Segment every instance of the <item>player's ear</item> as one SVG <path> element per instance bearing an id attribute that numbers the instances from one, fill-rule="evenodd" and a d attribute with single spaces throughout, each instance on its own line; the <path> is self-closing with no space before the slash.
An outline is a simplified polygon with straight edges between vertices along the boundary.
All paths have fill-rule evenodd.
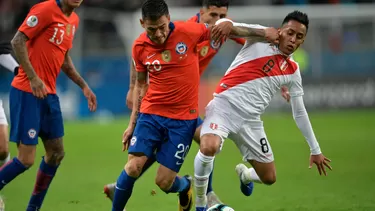
<path id="1" fill-rule="evenodd" d="M 167 18 L 169 22 L 170 20 L 170 15 L 168 13 Z"/>
<path id="2" fill-rule="evenodd" d="M 199 14 L 200 12 L 200 16 L 202 16 L 204 14 L 204 10 L 205 9 L 201 8 Z"/>
<path id="3" fill-rule="evenodd" d="M 144 26 L 144 22 L 143 19 L 140 19 L 140 23 L 143 28 L 145 28 Z"/>

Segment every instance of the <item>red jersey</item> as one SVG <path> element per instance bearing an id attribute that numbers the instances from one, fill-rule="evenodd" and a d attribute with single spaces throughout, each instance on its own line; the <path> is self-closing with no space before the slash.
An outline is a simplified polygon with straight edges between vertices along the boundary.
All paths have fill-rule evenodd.
<path id="1" fill-rule="evenodd" d="M 197 45 L 203 41 L 210 39 L 210 33 L 205 24 L 201 24 L 189 22 L 171 22 L 169 26 L 171 30 L 169 36 L 164 44 L 156 44 L 150 40 L 145 32 L 140 35 L 134 42 L 132 55 L 138 72 L 148 72 L 149 80 L 149 84 L 147 92 L 141 104 L 141 112 L 163 116 L 168 118 L 184 120 L 191 120 L 198 117 L 198 95 L 200 76 L 198 63 L 199 59 Z"/>
<path id="2" fill-rule="evenodd" d="M 65 58 L 66 52 L 71 48 L 75 32 L 78 28 L 79 20 L 78 16 L 74 12 L 68 17 L 64 14 L 56 1 L 45 1 L 32 7 L 27 17 L 19 29 L 19 31 L 25 34 L 29 39 L 27 42 L 28 55 L 31 63 L 36 73 L 44 83 L 49 94 L 56 94 L 56 80 Z M 13 79 L 12 86 L 23 91 L 32 92 L 28 78 L 21 65 L 20 67 L 18 75 Z"/>
<path id="3" fill-rule="evenodd" d="M 198 44 L 199 58 L 200 74 L 202 74 L 206 69 L 211 61 L 218 52 L 222 44 L 217 44 L 215 45 L 214 41 L 208 40 L 206 40 Z M 199 23 L 200 18 L 200 14 L 199 13 L 194 16 L 187 21 L 190 22 L 194 22 Z M 242 45 L 244 45 L 246 41 L 245 39 L 239 38 L 230 38 L 233 40 Z"/>

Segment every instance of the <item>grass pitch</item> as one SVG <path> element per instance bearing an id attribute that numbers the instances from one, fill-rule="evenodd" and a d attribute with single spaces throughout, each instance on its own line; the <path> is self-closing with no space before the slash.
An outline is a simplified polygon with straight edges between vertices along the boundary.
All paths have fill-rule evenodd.
<path id="1" fill-rule="evenodd" d="M 222 153 L 218 155 L 215 163 L 214 190 L 224 202 L 232 207 L 237 211 L 288 211 L 292 210 L 305 211 L 320 210 L 338 211 L 351 210 L 356 211 L 375 210 L 375 168 L 374 164 L 375 134 L 375 111 L 345 111 L 325 113 L 310 113 L 310 118 L 324 154 L 332 160 L 333 171 L 328 173 L 328 177 L 319 176 L 316 169 L 308 169 L 309 150 L 306 142 L 293 121 L 291 114 L 269 114 L 263 117 L 268 138 L 273 148 L 277 170 L 277 182 L 270 187 L 256 184 L 252 197 L 244 197 L 239 190 L 239 181 L 234 170 L 235 165 L 241 162 L 241 156 L 231 141 L 226 142 Z M 101 192 L 104 184 L 116 181 L 127 159 L 127 154 L 121 151 L 121 140 L 123 131 L 127 125 L 127 119 L 119 119 L 108 124 L 100 124 L 96 121 L 72 122 L 66 122 L 65 136 L 66 156 L 49 190 L 42 211 L 111 211 L 111 204 Z M 177 197 L 174 193 L 166 195 L 155 186 L 154 181 L 156 171 L 154 166 L 136 183 L 132 196 L 127 207 L 129 211 L 154 211 L 177 210 Z M 2 193 L 6 204 L 6 211 L 20 211 L 25 210 L 34 185 L 36 171 L 43 153 L 43 148 L 40 144 L 36 161 L 34 166 L 3 189 Z M 182 169 L 180 174 L 193 174 L 193 160 L 197 151 L 197 144 L 193 145 Z M 16 154 L 15 144 L 10 144 L 12 156 Z M 150 196 L 153 189 L 158 193 L 154 196 Z"/>

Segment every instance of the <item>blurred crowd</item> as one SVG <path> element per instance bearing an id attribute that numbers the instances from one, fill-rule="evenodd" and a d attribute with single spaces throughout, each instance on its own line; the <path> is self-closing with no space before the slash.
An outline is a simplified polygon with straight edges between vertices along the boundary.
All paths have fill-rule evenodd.
<path id="1" fill-rule="evenodd" d="M 116 30 L 112 22 L 104 19 L 98 18 L 96 20 L 88 18 L 84 20 L 85 22 L 84 33 L 90 33 L 90 39 L 83 47 L 90 51 L 97 49 L 116 49 L 123 51 L 124 47 L 122 42 L 118 38 Z M 0 41 L 6 41 L 10 40 L 26 16 L 30 8 L 35 4 L 43 0 L 0 0 Z M 329 4 L 352 3 L 364 3 L 375 2 L 375 0 L 231 0 L 231 5 L 280 5 L 313 4 Z M 112 11 L 121 11 L 128 12 L 133 11 L 139 8 L 144 0 L 83 0 L 83 6 L 87 7 L 105 9 Z M 181 1 L 177 0 L 166 0 L 170 6 L 200 6 L 202 0 L 185 0 Z M 97 42 L 100 40 L 107 40 L 107 42 Z M 109 37 L 112 39 L 107 39 Z"/>

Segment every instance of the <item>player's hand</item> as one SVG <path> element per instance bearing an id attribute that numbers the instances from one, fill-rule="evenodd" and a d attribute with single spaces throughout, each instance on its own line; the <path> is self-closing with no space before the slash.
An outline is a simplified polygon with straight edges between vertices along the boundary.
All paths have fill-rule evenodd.
<path id="1" fill-rule="evenodd" d="M 133 109 L 133 91 L 131 88 L 127 93 L 126 100 L 126 104 L 129 109 Z"/>
<path id="2" fill-rule="evenodd" d="M 277 29 L 272 27 L 269 27 L 265 29 L 265 39 L 269 42 L 273 44 L 279 44 L 279 33 Z"/>
<path id="3" fill-rule="evenodd" d="M 326 169 L 326 167 L 331 170 L 332 170 L 332 167 L 328 164 L 332 161 L 331 160 L 327 158 L 322 154 L 318 154 L 320 155 L 310 155 L 310 162 L 309 167 L 311 170 L 313 163 L 316 164 L 317 167 L 320 175 L 322 175 L 322 172 L 325 176 L 327 175 L 325 167 Z"/>
<path id="4" fill-rule="evenodd" d="M 85 87 L 84 87 L 82 91 L 88 102 L 88 107 L 91 112 L 92 112 L 96 111 L 97 105 L 97 101 L 96 96 L 91 89 L 87 86 Z"/>
<path id="5" fill-rule="evenodd" d="M 286 86 L 282 86 L 281 89 L 281 94 L 284 99 L 289 103 L 290 101 L 290 96 L 288 88 Z"/>
<path id="6" fill-rule="evenodd" d="M 122 140 L 123 146 L 122 151 L 124 151 L 128 150 L 130 142 L 131 139 L 134 131 L 134 127 L 133 127 L 129 125 L 127 129 L 125 130 L 123 134 L 123 138 Z"/>
<path id="7" fill-rule="evenodd" d="M 36 76 L 30 80 L 30 84 L 32 91 L 33 95 L 38 98 L 42 99 L 46 97 L 48 93 L 45 85 L 41 79 L 37 76 Z"/>
<path id="8" fill-rule="evenodd" d="M 216 44 L 226 40 L 227 38 L 230 34 L 232 30 L 233 24 L 233 23 L 229 21 L 225 21 L 219 24 L 214 26 L 211 31 L 211 36 L 212 40 L 214 40 Z"/>

